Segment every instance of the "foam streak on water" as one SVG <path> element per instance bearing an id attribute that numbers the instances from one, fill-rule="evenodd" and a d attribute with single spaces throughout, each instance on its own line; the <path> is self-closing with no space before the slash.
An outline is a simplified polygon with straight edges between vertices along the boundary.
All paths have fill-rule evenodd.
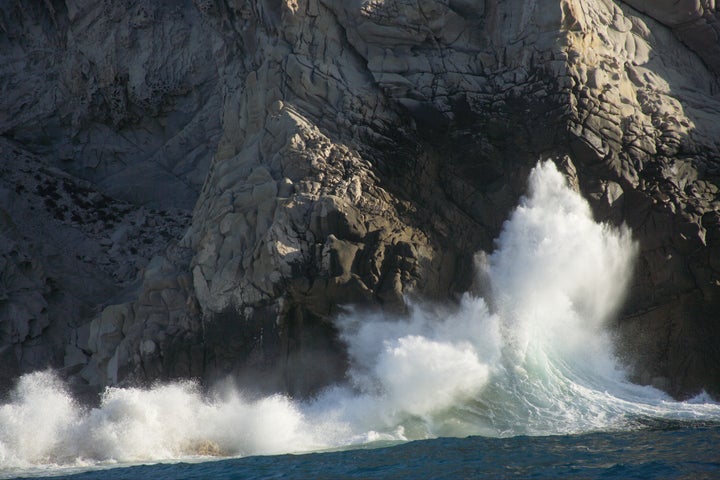
<path id="1" fill-rule="evenodd" d="M 41 465 L 97 465 L 114 462 L 158 461 L 204 455 L 237 456 L 315 450 L 383 440 L 404 440 L 443 436 L 485 435 L 490 436 L 541 435 L 631 428 L 637 418 L 720 421 L 720 406 L 708 401 L 674 402 L 657 390 L 628 383 L 613 355 L 612 344 L 603 326 L 622 303 L 636 250 L 628 229 L 619 230 L 594 222 L 587 203 L 569 187 L 551 162 L 540 163 L 530 175 L 528 193 L 506 223 L 492 255 L 477 255 L 478 273 L 487 287 L 483 297 L 467 293 L 456 306 L 409 305 L 411 313 L 405 320 L 350 312 L 337 320 L 352 362 L 347 384 L 330 387 L 313 401 L 297 402 L 279 395 L 252 401 L 233 390 L 203 395 L 193 383 L 175 383 L 146 390 L 109 388 L 98 408 L 85 410 L 77 406 L 50 372 L 22 376 L 10 402 L 0 407 L 0 470 L 7 473 Z"/>

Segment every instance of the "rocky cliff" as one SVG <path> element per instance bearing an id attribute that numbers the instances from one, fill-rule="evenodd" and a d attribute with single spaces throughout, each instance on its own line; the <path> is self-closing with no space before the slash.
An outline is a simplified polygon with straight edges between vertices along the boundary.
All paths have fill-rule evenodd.
<path id="1" fill-rule="evenodd" d="M 472 253 L 489 249 L 504 220 L 523 192 L 528 170 L 541 158 L 553 158 L 574 185 L 590 200 L 598 220 L 628 224 L 640 245 L 640 256 L 628 300 L 615 326 L 623 354 L 638 382 L 656 385 L 680 397 L 704 389 L 720 393 L 720 105 L 720 25 L 715 1 L 443 0 L 204 0 L 152 3 L 79 0 L 28 2 L 6 0 L 0 4 L 0 331 L 1 379 L 5 385 L 20 373 L 48 366 L 59 368 L 79 388 L 189 376 L 211 380 L 229 375 L 251 378 L 258 387 L 307 394 L 344 375 L 345 355 L 331 320 L 343 304 L 403 313 L 405 296 L 449 300 L 473 284 Z"/>

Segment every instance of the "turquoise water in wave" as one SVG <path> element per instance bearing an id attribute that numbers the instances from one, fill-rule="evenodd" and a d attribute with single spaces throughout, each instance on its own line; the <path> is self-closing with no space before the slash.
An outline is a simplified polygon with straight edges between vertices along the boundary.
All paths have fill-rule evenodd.
<path id="1" fill-rule="evenodd" d="M 274 479 L 278 478 L 309 479 L 381 479 L 554 478 L 650 479 L 655 478 L 720 479 L 720 457 L 717 448 L 720 443 L 720 426 L 665 424 L 632 431 L 559 436 L 496 438 L 472 437 L 462 439 L 446 438 L 411 442 L 391 447 L 298 455 L 264 456 L 191 464 L 187 463 L 135 466 L 56 477 L 76 480 L 105 479 L 111 480 L 148 479 Z"/>

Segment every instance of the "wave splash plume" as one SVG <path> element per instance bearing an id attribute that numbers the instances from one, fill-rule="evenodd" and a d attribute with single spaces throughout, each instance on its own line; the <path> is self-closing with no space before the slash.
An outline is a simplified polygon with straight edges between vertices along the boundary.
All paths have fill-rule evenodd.
<path id="1" fill-rule="evenodd" d="M 720 421 L 720 405 L 700 398 L 689 402 L 675 402 L 656 389 L 630 384 L 614 356 L 611 339 L 603 326 L 621 305 L 636 251 L 629 231 L 594 222 L 588 204 L 566 185 L 564 178 L 551 162 L 543 162 L 531 172 L 528 193 L 505 224 L 492 255 L 477 254 L 478 283 L 483 285 L 482 296 L 467 292 L 455 307 L 411 304 L 409 318 L 397 319 L 351 312 L 336 319 L 352 363 L 346 384 L 330 387 L 313 400 L 300 402 L 278 395 L 251 401 L 232 388 L 205 395 L 192 382 L 180 382 L 147 389 L 107 388 L 97 409 L 79 407 L 52 373 L 42 372 L 22 376 L 8 403 L 0 406 L 0 473 L 40 467 L 77 466 L 184 459 L 201 456 L 237 456 L 307 451 L 382 441 L 400 441 L 445 436 L 485 435 L 490 436 L 541 435 L 635 428 L 644 419 L 679 421 Z"/>

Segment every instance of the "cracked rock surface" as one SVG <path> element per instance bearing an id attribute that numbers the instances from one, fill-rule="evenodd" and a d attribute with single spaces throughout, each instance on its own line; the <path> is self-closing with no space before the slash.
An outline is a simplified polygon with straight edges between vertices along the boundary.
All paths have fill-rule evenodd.
<path id="1" fill-rule="evenodd" d="M 182 377 L 212 380 L 232 375 L 252 381 L 260 388 L 306 395 L 343 376 L 346 359 L 331 319 L 347 304 L 403 313 L 405 295 L 447 301 L 473 284 L 472 253 L 493 248 L 493 240 L 523 191 L 526 175 L 539 158 L 552 158 L 591 203 L 598 219 L 631 227 L 641 251 L 628 300 L 615 326 L 636 381 L 657 386 L 677 396 L 720 391 L 720 203 L 718 193 L 720 174 L 720 51 L 716 2 L 705 0 L 675 2 L 547 0 L 508 2 L 500 0 L 200 0 L 180 2 L 95 2 L 66 0 L 28 6 L 26 2 L 5 2 L 0 9 L 0 280 L 0 380 L 6 384 L 20 373 L 48 366 L 59 367 L 78 389 Z"/>

